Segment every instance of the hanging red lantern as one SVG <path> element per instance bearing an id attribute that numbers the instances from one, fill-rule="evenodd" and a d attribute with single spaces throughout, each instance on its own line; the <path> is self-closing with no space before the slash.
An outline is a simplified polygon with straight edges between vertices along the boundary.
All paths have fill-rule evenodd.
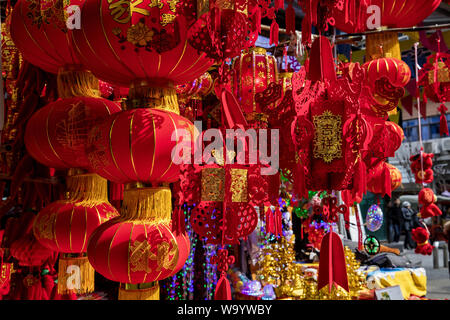
<path id="1" fill-rule="evenodd" d="M 185 118 L 174 113 L 156 109 L 139 108 L 125 111 L 112 115 L 90 131 L 88 145 L 88 157 L 91 166 L 96 173 L 116 183 L 147 182 L 173 182 L 177 180 L 179 175 L 179 164 L 175 164 L 172 159 L 172 152 L 182 136 L 182 130 L 194 134 L 194 125 Z"/>
<path id="2" fill-rule="evenodd" d="M 81 14 L 81 28 L 73 31 L 73 39 L 78 56 L 84 65 L 101 79 L 114 84 L 127 86 L 137 79 L 154 79 L 155 86 L 173 89 L 173 84 L 185 83 L 194 79 L 206 72 L 213 62 L 207 55 L 191 46 L 188 32 L 198 18 L 195 8 L 196 1 L 187 1 L 175 2 L 163 0 L 156 3 L 150 0 L 144 0 L 137 4 L 130 0 L 119 0 L 115 1 L 105 0 L 88 0 L 84 2 Z"/>
<path id="3" fill-rule="evenodd" d="M 420 85 L 424 86 L 425 94 L 427 98 L 436 103 L 444 103 L 450 101 L 450 54 L 437 53 L 428 57 L 427 63 L 422 68 L 419 72 L 420 76 Z"/>
<path id="4" fill-rule="evenodd" d="M 60 99 L 51 103 L 37 111 L 30 119 L 27 124 L 24 140 L 28 151 L 32 157 L 41 163 L 49 167 L 62 169 L 73 168 L 89 168 L 89 164 L 85 150 L 88 135 L 88 131 L 93 125 L 106 116 L 114 113 L 120 111 L 120 107 L 116 103 L 102 98 L 82 97 L 72 97 L 74 98 Z"/>
<path id="5" fill-rule="evenodd" d="M 212 91 L 214 82 L 212 78 L 210 73 L 207 72 L 198 78 L 185 84 L 179 85 L 176 87 L 178 96 L 178 100 L 180 105 L 180 114 L 188 119 L 193 122 L 198 116 L 201 117 L 203 113 L 202 98 L 208 95 Z"/>
<path id="6" fill-rule="evenodd" d="M 411 78 L 411 71 L 407 64 L 401 60 L 393 58 L 381 58 L 365 63 L 363 66 L 367 74 L 365 80 L 365 86 L 367 87 L 369 92 L 368 97 L 369 97 L 371 106 L 379 113 L 383 115 L 395 109 L 398 105 L 399 101 L 404 95 L 405 91 L 404 87 L 408 84 Z"/>
<path id="7" fill-rule="evenodd" d="M 169 277 L 180 270 L 188 256 L 190 248 L 189 238 L 186 233 L 175 235 L 171 230 L 171 192 L 168 187 L 160 188 L 146 188 L 128 189 L 124 191 L 124 200 L 121 211 L 121 216 L 111 220 L 95 230 L 89 241 L 88 249 L 90 262 L 99 273 L 111 280 L 129 284 L 151 283 Z"/>
<path id="8" fill-rule="evenodd" d="M 232 92 L 239 102 L 246 117 L 249 122 L 257 121 L 268 122 L 267 110 L 263 110 L 256 100 L 256 95 L 267 89 L 271 83 L 277 83 L 278 79 L 277 66 L 275 58 L 267 54 L 265 49 L 257 47 L 251 48 L 245 51 L 238 57 L 233 60 L 233 66 L 234 74 L 231 83 Z"/>

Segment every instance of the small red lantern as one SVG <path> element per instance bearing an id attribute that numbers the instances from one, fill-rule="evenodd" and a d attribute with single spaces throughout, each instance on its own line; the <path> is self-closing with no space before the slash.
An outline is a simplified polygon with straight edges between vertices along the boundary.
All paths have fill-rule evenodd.
<path id="1" fill-rule="evenodd" d="M 210 74 L 207 72 L 195 80 L 182 85 L 179 85 L 175 88 L 177 89 L 178 99 L 180 106 L 180 114 L 188 119 L 193 122 L 198 116 L 202 116 L 203 113 L 202 98 L 208 95 L 212 91 L 214 82 Z"/>
<path id="2" fill-rule="evenodd" d="M 390 196 L 392 191 L 393 191 L 402 185 L 402 176 L 400 171 L 394 166 L 390 164 L 385 162 L 380 162 L 375 168 L 369 169 L 368 174 L 368 178 L 367 189 L 371 192 L 375 194 L 386 195 Z"/>
<path id="3" fill-rule="evenodd" d="M 375 110 L 383 115 L 390 111 L 394 110 L 398 105 L 399 100 L 404 96 L 405 91 L 404 87 L 408 84 L 411 78 L 411 71 L 407 64 L 401 60 L 393 58 L 381 58 L 365 63 L 363 66 L 366 72 L 365 86 L 367 86 L 369 93 L 370 103 Z"/>
<path id="4" fill-rule="evenodd" d="M 102 118 L 121 110 L 119 106 L 113 102 L 102 98 L 80 97 L 72 97 L 74 98 L 59 99 L 38 110 L 28 121 L 25 133 L 25 144 L 28 151 L 34 159 L 47 166 L 54 168 L 64 169 L 71 168 L 89 168 L 89 164 L 85 150 L 87 139 L 89 129 Z"/>
<path id="5" fill-rule="evenodd" d="M 234 75 L 231 83 L 232 91 L 240 104 L 245 115 L 248 121 L 261 120 L 267 122 L 267 116 L 256 101 L 256 95 L 267 89 L 271 83 L 278 83 L 277 63 L 274 57 L 267 54 L 265 49 L 257 47 L 251 48 L 245 51 L 238 57 L 233 60 L 233 65 Z"/>

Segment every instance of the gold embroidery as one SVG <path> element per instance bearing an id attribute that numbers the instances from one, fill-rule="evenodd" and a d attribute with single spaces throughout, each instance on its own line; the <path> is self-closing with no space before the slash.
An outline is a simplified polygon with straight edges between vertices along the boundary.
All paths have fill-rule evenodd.
<path id="1" fill-rule="evenodd" d="M 53 240 L 54 238 L 53 229 L 53 225 L 55 221 L 56 216 L 55 212 L 49 214 L 41 216 L 41 217 L 37 225 L 38 233 L 41 239 L 46 239 Z"/>
<path id="2" fill-rule="evenodd" d="M 161 17 L 161 25 L 164 26 L 168 25 L 169 24 L 173 23 L 176 17 L 176 15 L 172 14 L 162 14 Z"/>
<path id="3" fill-rule="evenodd" d="M 180 0 L 167 0 L 167 2 L 171 11 L 174 13 L 176 12 L 176 7 L 179 1 Z"/>
<path id="4" fill-rule="evenodd" d="M 224 197 L 224 192 L 225 172 L 223 168 L 204 168 L 202 171 L 202 191 L 201 195 L 202 201 L 223 201 Z"/>
<path id="5" fill-rule="evenodd" d="M 157 7 L 160 9 L 162 9 L 164 5 L 164 3 L 159 0 L 151 0 L 151 1 L 148 5 L 150 8 Z"/>
<path id="6" fill-rule="evenodd" d="M 326 110 L 322 115 L 313 117 L 313 120 L 315 128 L 314 147 L 313 153 L 315 158 L 320 158 L 327 163 L 330 163 L 333 159 L 342 157 L 341 145 L 342 143 L 342 128 L 341 117 L 338 115 L 333 115 L 330 111 Z"/>
<path id="7" fill-rule="evenodd" d="M 152 271 L 148 264 L 149 259 L 151 252 L 151 247 L 147 240 L 141 241 L 135 240 L 130 247 L 131 254 L 130 259 L 131 269 L 133 272 L 142 271 L 149 273 Z"/>
<path id="8" fill-rule="evenodd" d="M 116 1 L 112 0 L 108 0 L 110 13 L 114 21 L 124 24 L 129 22 L 133 13 L 137 13 L 141 14 L 145 16 L 149 16 L 149 11 L 143 8 L 136 7 L 141 4 L 142 4 L 143 0 L 120 0 Z"/>
<path id="9" fill-rule="evenodd" d="M 135 45 L 145 46 L 152 40 L 154 33 L 154 31 L 150 30 L 144 23 L 140 22 L 139 23 L 128 28 L 127 33 L 127 41 L 130 42 Z"/>
<path id="10" fill-rule="evenodd" d="M 232 202 L 247 202 L 247 170 L 245 169 L 231 169 L 230 174 L 231 172 L 231 184 L 230 188 L 232 193 Z"/>
<path id="11" fill-rule="evenodd" d="M 179 252 L 178 247 L 174 239 L 172 239 L 169 243 L 163 242 L 157 246 L 157 256 L 150 252 L 150 259 L 157 261 L 158 268 L 155 270 L 160 271 L 163 269 L 170 270 L 174 269 L 178 261 Z M 172 256 L 172 258 L 169 257 Z"/>

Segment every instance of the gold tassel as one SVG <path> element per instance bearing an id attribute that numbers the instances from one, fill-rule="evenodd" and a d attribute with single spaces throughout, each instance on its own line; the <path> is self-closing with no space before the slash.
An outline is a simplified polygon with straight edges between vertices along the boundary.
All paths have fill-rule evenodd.
<path id="1" fill-rule="evenodd" d="M 170 224 L 172 209 L 172 200 L 170 188 L 166 187 L 152 188 L 147 187 L 145 188 L 124 189 L 124 197 L 121 210 L 121 219 L 125 220 L 142 221 L 149 222 L 157 224 L 162 223 Z"/>
<path id="2" fill-rule="evenodd" d="M 151 282 L 153 283 L 136 284 L 138 285 L 129 284 L 125 284 L 121 283 L 119 289 L 118 300 L 160 300 L 160 288 L 158 282 Z"/>
<path id="3" fill-rule="evenodd" d="M 366 48 L 366 60 L 369 61 L 384 57 L 389 58 L 395 58 L 401 60 L 401 53 L 400 44 L 398 40 L 398 33 L 394 32 L 382 32 L 384 33 L 379 33 L 367 35 Z"/>
<path id="4" fill-rule="evenodd" d="M 86 97 L 93 97 L 97 98 L 100 97 L 99 84 L 98 80 L 90 71 L 82 70 L 75 68 L 61 68 L 58 73 L 57 78 L 57 82 L 58 94 L 60 98 L 69 98 L 81 96 Z"/>
<path id="5" fill-rule="evenodd" d="M 334 284 L 333 283 L 332 288 L 330 293 L 328 285 L 322 288 L 319 292 L 319 300 L 351 300 L 350 294 L 346 290 L 341 287 Z"/>
<path id="6" fill-rule="evenodd" d="M 80 257 L 71 257 L 70 254 L 62 254 L 59 259 L 58 276 L 58 294 L 68 294 L 74 292 L 77 294 L 82 294 L 94 292 L 94 285 L 95 271 L 89 262 L 87 256 L 84 255 Z"/>
<path id="7" fill-rule="evenodd" d="M 143 79 L 132 83 L 129 90 L 129 104 L 127 109 L 134 108 L 150 108 L 159 109 L 172 112 L 178 114 L 180 114 L 177 94 L 175 89 L 171 83 L 167 84 L 164 86 L 151 84 Z"/>
<path id="8" fill-rule="evenodd" d="M 76 204 L 82 206 L 91 207 L 104 203 L 109 203 L 108 198 L 108 187 L 107 180 L 103 178 L 96 174 L 89 173 L 87 174 L 79 174 L 67 177 L 66 182 L 68 191 L 67 194 L 68 200 L 73 201 L 78 203 Z"/>

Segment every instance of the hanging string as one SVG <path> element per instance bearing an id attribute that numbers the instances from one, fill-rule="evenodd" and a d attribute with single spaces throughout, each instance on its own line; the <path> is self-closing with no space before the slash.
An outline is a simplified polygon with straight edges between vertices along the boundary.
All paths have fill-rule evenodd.
<path id="1" fill-rule="evenodd" d="M 414 45 L 415 55 L 415 64 L 416 86 L 416 98 L 417 100 L 418 118 L 419 142 L 420 146 L 420 157 L 421 169 L 423 173 L 423 145 L 422 136 L 421 119 L 420 102 L 419 81 L 419 74 L 418 53 L 418 47 L 419 43 L 417 41 Z M 422 179 L 422 187 L 425 187 L 425 183 Z"/>

